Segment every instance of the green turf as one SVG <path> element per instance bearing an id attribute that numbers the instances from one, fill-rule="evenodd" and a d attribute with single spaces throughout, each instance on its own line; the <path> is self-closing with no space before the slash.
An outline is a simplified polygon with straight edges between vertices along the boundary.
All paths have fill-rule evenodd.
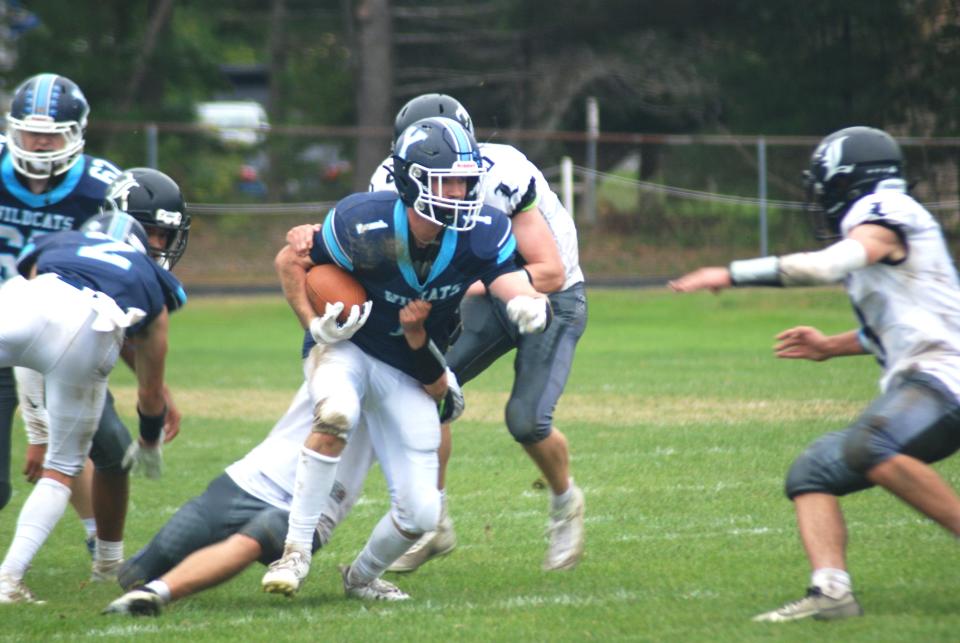
<path id="1" fill-rule="evenodd" d="M 574 473 L 587 498 L 587 551 L 579 568 L 567 573 L 540 572 L 547 498 L 534 468 L 500 423 L 511 363 L 503 360 L 467 387 L 468 414 L 454 428 L 454 454 L 449 475 L 449 504 L 461 544 L 451 555 L 410 575 L 391 577 L 415 598 L 405 604 L 367 604 L 343 598 L 335 565 L 350 561 L 387 505 L 379 472 L 368 481 L 368 494 L 327 549 L 317 555 L 309 582 L 293 601 L 259 593 L 260 567 L 253 568 L 230 583 L 175 604 L 156 620 L 101 616 L 98 611 L 119 593 L 113 586 L 87 583 L 89 564 L 79 523 L 68 513 L 35 560 L 27 582 L 48 605 L 0 606 L 0 640 L 384 640 L 569 641 L 578 640 L 721 641 L 771 640 L 920 641 L 957 639 L 957 545 L 951 537 L 880 491 L 865 492 L 843 502 L 850 524 L 850 567 L 867 617 L 838 623 L 753 624 L 749 617 L 802 594 L 808 573 L 782 486 L 783 473 L 803 446 L 819 434 L 842 426 L 876 392 L 877 366 L 866 356 L 817 364 L 773 359 L 770 350 L 775 332 L 799 322 L 837 333 L 853 325 L 844 295 L 838 289 L 786 291 L 734 291 L 719 295 L 678 295 L 660 291 L 591 291 L 589 324 L 555 420 L 570 440 Z M 182 435 L 165 450 L 167 470 L 161 482 L 134 480 L 127 534 L 128 554 L 144 543 L 175 509 L 265 434 L 299 386 L 299 334 L 291 313 L 280 299 L 196 299 L 173 319 L 168 377 L 185 414 Z M 5 548 L 29 486 L 17 479 L 12 504 L 0 513 L 0 540 Z M 119 368 L 112 383 L 125 418 L 132 416 L 132 379 Z M 960 481 L 960 460 L 938 467 L 952 483 Z M 14 469 L 22 464 L 23 436 L 15 434 Z"/>

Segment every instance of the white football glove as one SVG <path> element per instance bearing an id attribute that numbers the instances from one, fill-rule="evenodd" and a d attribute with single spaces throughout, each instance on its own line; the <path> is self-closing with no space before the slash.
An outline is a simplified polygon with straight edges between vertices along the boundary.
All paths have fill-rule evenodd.
<path id="1" fill-rule="evenodd" d="M 510 300 L 507 304 L 507 313 L 510 321 L 517 325 L 521 334 L 533 334 L 543 332 L 547 326 L 551 315 L 549 300 L 544 297 L 534 297 L 519 295 Z"/>
<path id="2" fill-rule="evenodd" d="M 446 369 L 448 390 L 443 400 L 438 403 L 438 410 L 440 422 L 443 424 L 450 423 L 456 420 L 463 414 L 465 406 L 465 402 L 461 387 L 453 371 L 448 368 Z"/>
<path id="3" fill-rule="evenodd" d="M 124 470 L 129 470 L 131 474 L 142 475 L 149 479 L 159 479 L 162 475 L 163 464 L 162 453 L 162 443 L 158 442 L 156 446 L 148 446 L 140 444 L 139 440 L 134 440 L 127 449 L 121 463 Z"/>
<path id="4" fill-rule="evenodd" d="M 361 306 L 353 305 L 347 319 L 341 324 L 336 320 L 344 308 L 343 302 L 326 303 L 325 314 L 321 317 L 316 317 L 311 320 L 309 330 L 314 340 L 320 344 L 331 344 L 351 338 L 365 323 L 370 313 L 372 305 L 372 301 L 367 301 Z"/>

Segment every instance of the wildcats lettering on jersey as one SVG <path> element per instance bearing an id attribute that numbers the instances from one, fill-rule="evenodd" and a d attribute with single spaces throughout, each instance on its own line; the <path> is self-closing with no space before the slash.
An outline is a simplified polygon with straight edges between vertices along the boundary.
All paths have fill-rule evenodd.
<path id="1" fill-rule="evenodd" d="M 442 300 L 458 295 L 463 291 L 462 284 L 452 284 L 443 286 L 439 288 L 433 288 L 420 294 L 416 299 L 431 302 Z M 412 298 L 385 290 L 384 296 L 388 302 L 397 304 L 402 308 L 415 298 Z"/>
<path id="2" fill-rule="evenodd" d="M 53 232 L 74 229 L 75 217 L 59 214 L 23 209 L 0 205 L 0 222 L 33 227 Z"/>
<path id="3" fill-rule="evenodd" d="M 63 175 L 43 192 L 33 193 L 20 179 L 4 144 L 5 140 L 0 136 L 0 283 L 16 275 L 16 258 L 24 248 L 44 235 L 76 229 L 99 211 L 109 185 L 120 173 L 119 169 L 108 161 L 85 155 Z"/>

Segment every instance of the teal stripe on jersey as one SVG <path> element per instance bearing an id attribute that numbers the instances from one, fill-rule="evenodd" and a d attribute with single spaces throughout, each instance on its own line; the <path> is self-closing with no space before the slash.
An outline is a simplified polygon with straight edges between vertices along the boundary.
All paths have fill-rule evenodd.
<path id="1" fill-rule="evenodd" d="M 336 211 L 335 209 L 331 209 L 324 221 L 322 228 L 322 236 L 324 244 L 328 252 L 339 265 L 346 270 L 352 272 L 353 268 L 352 262 L 343 250 L 336 238 L 333 221 Z"/>

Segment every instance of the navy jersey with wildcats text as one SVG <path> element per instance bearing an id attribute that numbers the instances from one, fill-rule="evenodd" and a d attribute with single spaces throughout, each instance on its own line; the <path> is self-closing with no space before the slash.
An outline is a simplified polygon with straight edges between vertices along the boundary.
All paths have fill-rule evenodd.
<path id="1" fill-rule="evenodd" d="M 78 288 L 88 288 L 109 295 L 121 309 L 137 308 L 147 313 L 145 318 L 127 330 L 127 335 L 133 335 L 160 314 L 165 306 L 172 313 L 186 303 L 186 295 L 180 282 L 168 271 L 162 268 L 147 255 L 124 243 L 97 232 L 67 231 L 40 237 L 25 248 L 19 260 L 18 269 L 26 276 L 35 264 L 38 274 L 53 273 L 59 275 L 62 280 Z"/>
<path id="2" fill-rule="evenodd" d="M 352 194 L 338 203 L 327 216 L 321 229 L 315 234 L 311 257 L 316 264 L 333 263 L 350 272 L 365 289 L 372 306 L 370 317 L 350 341 L 372 356 L 412 376 L 410 350 L 403 336 L 399 320 L 399 311 L 412 300 L 421 299 L 430 302 L 432 306 L 425 325 L 428 336 L 440 347 L 446 347 L 454 316 L 469 285 L 480 279 L 486 286 L 501 275 L 518 270 L 515 258 L 516 242 L 511 231 L 510 221 L 501 211 L 487 207 L 482 210 L 473 229 L 459 232 L 446 228 L 440 232 L 440 248 L 425 282 L 419 281 L 410 256 L 407 210 L 394 191 Z M 304 348 L 304 356 L 314 343 L 308 331 Z"/>
<path id="3" fill-rule="evenodd" d="M 86 220 L 98 214 L 109 185 L 121 172 L 116 166 L 105 160 L 84 155 L 61 177 L 56 177 L 52 188 L 41 194 L 33 194 L 16 174 L 4 137 L 0 136 L 0 283 L 16 275 L 16 258 L 26 245 L 46 233 L 78 229 Z"/>

